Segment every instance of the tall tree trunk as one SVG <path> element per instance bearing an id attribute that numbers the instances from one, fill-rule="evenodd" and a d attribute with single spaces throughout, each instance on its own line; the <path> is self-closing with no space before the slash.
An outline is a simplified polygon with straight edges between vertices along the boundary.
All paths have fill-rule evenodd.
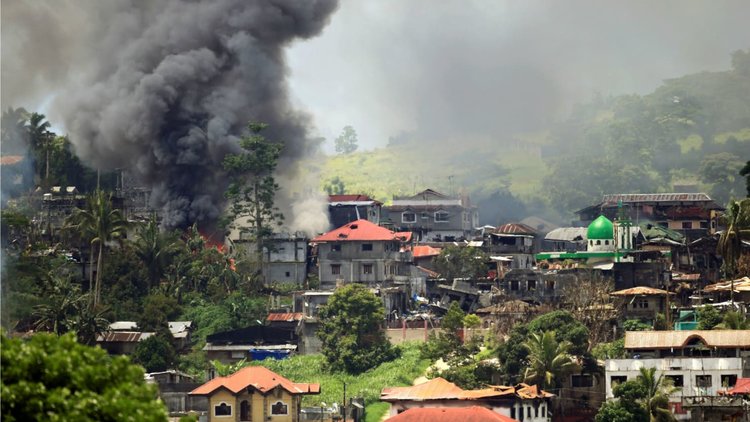
<path id="1" fill-rule="evenodd" d="M 104 243 L 103 241 L 99 241 L 99 248 L 97 264 L 97 272 L 95 292 L 94 303 L 94 307 L 98 306 L 100 299 L 101 284 L 102 272 L 102 262 Z"/>
<path id="2" fill-rule="evenodd" d="M 93 248 L 90 244 L 89 263 L 89 291 L 93 296 L 94 286 L 94 267 L 93 269 L 94 252 Z"/>

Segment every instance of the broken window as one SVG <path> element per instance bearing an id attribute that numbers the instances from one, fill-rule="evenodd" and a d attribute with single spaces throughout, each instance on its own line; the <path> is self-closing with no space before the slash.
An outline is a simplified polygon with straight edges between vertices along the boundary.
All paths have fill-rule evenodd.
<path id="1" fill-rule="evenodd" d="M 331 245 L 331 250 L 334 252 L 340 252 L 341 250 L 341 244 L 339 243 L 335 243 Z"/>
<path id="2" fill-rule="evenodd" d="M 528 280 L 527 283 L 527 289 L 530 291 L 535 291 L 536 289 L 536 280 Z"/>
<path id="3" fill-rule="evenodd" d="M 737 375 L 735 374 L 723 374 L 725 375 L 721 375 L 721 384 L 723 388 L 729 388 L 734 387 L 737 381 Z"/>
<path id="4" fill-rule="evenodd" d="M 712 387 L 712 379 L 711 375 L 696 375 L 696 386 L 700 388 L 708 388 Z"/>
<path id="5" fill-rule="evenodd" d="M 671 381 L 672 385 L 675 387 L 683 387 L 684 383 L 683 376 L 681 375 L 665 375 L 666 379 Z"/>

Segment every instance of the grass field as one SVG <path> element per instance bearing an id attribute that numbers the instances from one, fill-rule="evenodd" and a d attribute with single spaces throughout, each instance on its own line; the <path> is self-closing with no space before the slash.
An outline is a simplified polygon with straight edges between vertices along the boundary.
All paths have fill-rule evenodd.
<path id="1" fill-rule="evenodd" d="M 333 403 L 342 403 L 344 383 L 346 383 L 347 397 L 363 397 L 366 405 L 367 421 L 379 421 L 388 409 L 388 404 L 379 402 L 380 393 L 383 387 L 412 385 L 413 380 L 424 373 L 430 362 L 419 357 L 419 344 L 413 343 L 407 343 L 401 346 L 402 356 L 398 359 L 381 365 L 360 375 L 350 375 L 345 373 L 329 372 L 324 367 L 324 358 L 321 354 L 313 355 L 295 356 L 282 360 L 274 360 L 268 359 L 255 363 L 266 367 L 295 382 L 321 383 L 321 395 L 304 396 L 303 406 L 318 406 L 323 402 L 329 405 Z"/>

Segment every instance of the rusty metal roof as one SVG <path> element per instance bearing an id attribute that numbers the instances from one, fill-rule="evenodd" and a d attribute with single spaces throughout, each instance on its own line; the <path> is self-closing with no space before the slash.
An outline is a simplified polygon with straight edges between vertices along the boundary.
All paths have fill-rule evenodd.
<path id="1" fill-rule="evenodd" d="M 612 292 L 611 295 L 616 296 L 635 296 L 633 295 L 650 296 L 658 295 L 665 296 L 668 292 L 664 290 L 643 286 L 635 287 L 618 291 Z M 668 293 L 674 296 L 674 293 L 670 292 Z"/>
<path id="2" fill-rule="evenodd" d="M 621 201 L 624 203 L 649 202 L 709 202 L 714 201 L 705 193 L 651 193 L 647 194 L 614 194 L 604 195 L 603 200 L 603 204 L 616 204 Z"/>
<path id="3" fill-rule="evenodd" d="M 523 399 L 531 399 L 552 397 L 554 395 L 540 389 L 535 385 L 530 385 L 522 383 L 515 386 L 488 386 L 484 389 L 474 390 L 465 390 L 442 378 L 438 377 L 422 384 L 406 387 L 387 387 L 382 390 L 380 400 L 389 402 L 398 401 L 456 400 L 475 400 L 511 396 Z"/>
<path id="4" fill-rule="evenodd" d="M 656 349 L 683 348 L 692 340 L 698 339 L 708 347 L 727 348 L 750 348 L 750 330 L 685 330 L 683 331 L 646 331 L 626 332 L 624 345 L 625 349 Z"/>
<path id="5" fill-rule="evenodd" d="M 97 342 L 108 342 L 112 343 L 117 342 L 127 343 L 134 342 L 138 342 L 144 340 L 149 337 L 156 333 L 150 332 L 120 331 L 109 331 L 101 334 L 97 336 Z"/>
<path id="6" fill-rule="evenodd" d="M 508 223 L 503 225 L 496 228 L 494 232 L 500 234 L 525 234 L 532 235 L 536 234 L 536 230 L 529 226 L 525 224 L 521 223 Z"/>
<path id="7" fill-rule="evenodd" d="M 266 321 L 274 321 L 291 322 L 300 321 L 303 317 L 303 313 L 270 313 L 267 317 Z"/>

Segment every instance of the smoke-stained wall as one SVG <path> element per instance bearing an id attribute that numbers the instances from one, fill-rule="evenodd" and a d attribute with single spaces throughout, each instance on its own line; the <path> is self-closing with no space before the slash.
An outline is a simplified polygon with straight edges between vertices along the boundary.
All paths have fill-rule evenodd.
<path id="1" fill-rule="evenodd" d="M 270 124 L 265 134 L 271 140 L 285 144 L 279 168 L 285 187 L 296 186 L 297 159 L 314 153 L 318 144 L 309 141 L 310 117 L 289 105 L 286 79 L 288 72 L 283 51 L 294 41 L 319 35 L 337 6 L 336 0 L 293 1 L 279 0 L 254 1 L 234 0 L 203 1 L 171 0 L 152 2 L 130 1 L 111 2 L 73 0 L 67 1 L 3 2 L 2 17 L 3 57 L 2 64 L 2 106 L 47 102 L 51 119 L 61 118 L 79 156 L 94 167 L 104 170 L 123 168 L 152 189 L 152 205 L 161 209 L 165 227 L 182 227 L 195 222 L 212 224 L 222 211 L 224 189 L 227 184 L 221 163 L 226 153 L 238 151 L 237 141 L 250 120 Z M 297 213 L 286 217 L 290 229 L 314 232 L 326 229 L 325 198 L 308 188 L 292 195 L 291 189 L 283 189 L 279 205 Z M 301 197 L 308 204 L 299 212 L 290 205 Z"/>

